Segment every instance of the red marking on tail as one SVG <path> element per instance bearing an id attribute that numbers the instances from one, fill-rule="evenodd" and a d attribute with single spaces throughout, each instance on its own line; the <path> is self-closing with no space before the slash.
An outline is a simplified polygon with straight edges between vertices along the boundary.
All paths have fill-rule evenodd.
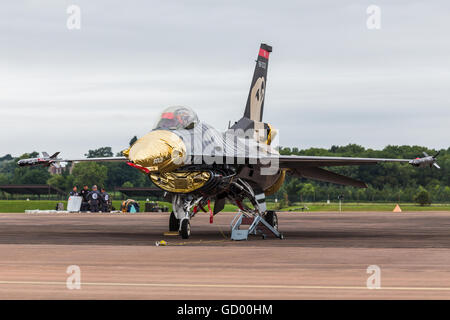
<path id="1" fill-rule="evenodd" d="M 261 48 L 259 52 L 259 56 L 261 56 L 267 59 L 269 59 L 269 53 L 268 51 Z"/>

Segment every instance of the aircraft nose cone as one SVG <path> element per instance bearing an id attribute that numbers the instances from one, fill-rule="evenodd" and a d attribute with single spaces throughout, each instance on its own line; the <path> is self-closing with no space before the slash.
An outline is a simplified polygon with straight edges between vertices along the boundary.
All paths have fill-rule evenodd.
<path id="1" fill-rule="evenodd" d="M 156 130 L 150 132 L 138 140 L 126 151 L 124 153 L 131 161 L 138 165 L 146 168 L 152 172 L 165 172 L 173 170 L 179 167 L 183 164 L 183 160 L 186 153 L 186 148 L 184 143 L 178 135 L 170 131 L 162 130 Z"/>

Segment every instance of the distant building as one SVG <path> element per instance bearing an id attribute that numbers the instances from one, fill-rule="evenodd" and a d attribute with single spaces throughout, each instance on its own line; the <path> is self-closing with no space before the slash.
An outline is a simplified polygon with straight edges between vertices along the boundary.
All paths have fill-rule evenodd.
<path id="1" fill-rule="evenodd" d="M 58 174 L 58 175 L 62 174 L 62 172 L 64 168 L 62 167 L 57 167 L 50 165 L 52 166 L 49 166 L 48 170 L 51 175 L 53 175 Z"/>

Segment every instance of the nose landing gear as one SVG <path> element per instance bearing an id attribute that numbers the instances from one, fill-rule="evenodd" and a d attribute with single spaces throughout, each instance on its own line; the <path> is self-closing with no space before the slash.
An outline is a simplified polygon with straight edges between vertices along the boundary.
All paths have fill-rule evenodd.
<path id="1" fill-rule="evenodd" d="M 180 234 L 183 239 L 187 239 L 190 237 L 191 231 L 190 223 L 189 219 L 186 218 L 181 221 L 180 232 Z"/>
<path id="2" fill-rule="evenodd" d="M 175 194 L 172 199 L 173 211 L 170 216 L 169 223 L 169 227 L 170 231 L 179 231 L 179 233 L 183 239 L 187 239 L 191 236 L 191 231 L 190 220 L 195 214 L 194 209 L 193 211 L 194 206 L 198 205 L 202 198 L 194 198 L 193 196 L 181 194 Z"/>
<path id="3" fill-rule="evenodd" d="M 180 228 L 180 221 L 175 215 L 173 211 L 172 211 L 170 215 L 169 222 L 169 231 L 178 231 Z"/>

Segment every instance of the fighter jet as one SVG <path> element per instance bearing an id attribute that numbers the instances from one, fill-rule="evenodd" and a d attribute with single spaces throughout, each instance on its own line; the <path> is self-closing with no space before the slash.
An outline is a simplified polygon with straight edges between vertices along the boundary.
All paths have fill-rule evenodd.
<path id="1" fill-rule="evenodd" d="M 155 185 L 165 191 L 172 198 L 173 209 L 169 221 L 169 230 L 178 231 L 183 238 L 189 238 L 191 233 L 190 220 L 201 210 L 210 213 L 212 222 L 213 216 L 223 210 L 226 200 L 234 204 L 246 215 L 263 221 L 276 236 L 283 237 L 278 231 L 278 221 L 276 213 L 267 210 L 265 198 L 274 193 L 282 186 L 287 173 L 309 179 L 363 188 L 368 187 L 364 182 L 329 171 L 322 167 L 361 165 L 370 165 L 386 162 L 408 163 L 416 167 L 437 166 L 436 158 L 427 155 L 423 158 L 411 159 L 363 158 L 310 156 L 282 156 L 272 144 L 278 131 L 263 119 L 269 57 L 273 47 L 262 43 L 259 50 L 243 117 L 222 132 L 199 120 L 197 115 L 191 108 L 183 106 L 169 107 L 163 111 L 151 131 L 139 139 L 130 147 L 123 152 L 123 157 L 67 159 L 56 158 L 57 153 L 51 157 L 19 160 L 19 165 L 52 165 L 58 162 L 87 161 L 123 161 L 147 175 Z M 214 209 L 210 208 L 214 201 Z"/>

